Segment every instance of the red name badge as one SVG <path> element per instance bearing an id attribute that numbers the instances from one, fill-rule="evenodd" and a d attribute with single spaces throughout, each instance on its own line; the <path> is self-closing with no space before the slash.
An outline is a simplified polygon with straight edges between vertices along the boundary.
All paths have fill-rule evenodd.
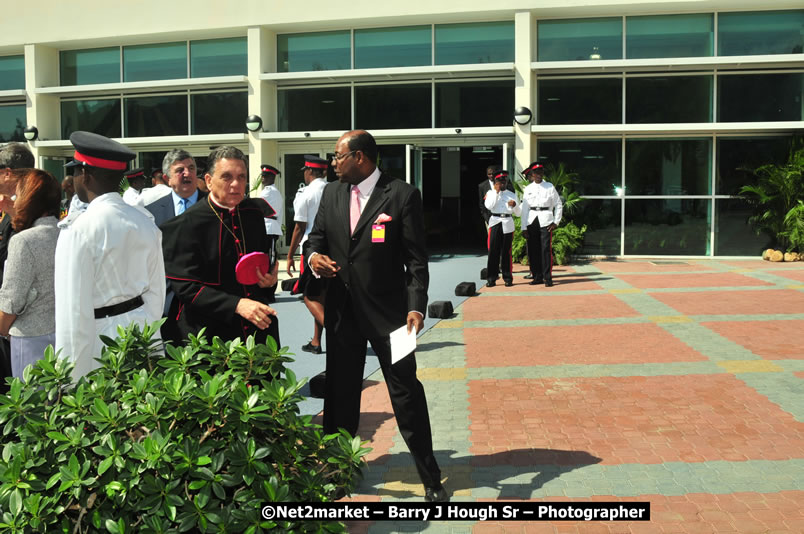
<path id="1" fill-rule="evenodd" d="M 385 225 L 380 224 L 372 225 L 372 243 L 383 243 L 385 240 Z"/>

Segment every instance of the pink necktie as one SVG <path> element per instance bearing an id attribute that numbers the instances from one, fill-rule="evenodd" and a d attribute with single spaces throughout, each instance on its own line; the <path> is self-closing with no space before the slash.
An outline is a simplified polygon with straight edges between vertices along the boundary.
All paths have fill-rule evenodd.
<path id="1" fill-rule="evenodd" d="M 359 190 L 358 186 L 354 185 L 351 192 L 350 213 L 350 217 L 351 233 L 353 234 L 356 227 L 361 214 L 360 207 Z"/>

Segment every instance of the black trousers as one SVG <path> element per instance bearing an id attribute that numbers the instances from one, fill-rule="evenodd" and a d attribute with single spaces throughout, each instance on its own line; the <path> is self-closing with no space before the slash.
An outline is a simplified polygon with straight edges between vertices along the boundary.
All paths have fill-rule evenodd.
<path id="1" fill-rule="evenodd" d="M 430 487 L 440 484 L 441 474 L 433 452 L 431 429 L 424 388 L 417 378 L 415 352 L 392 365 L 389 337 L 368 339 L 361 333 L 354 315 L 351 302 L 346 302 L 337 322 L 327 320 L 326 331 L 326 379 L 323 420 L 325 433 L 335 433 L 339 427 L 356 436 L 359 422 L 363 377 L 368 341 L 377 355 L 400 432 L 414 460 L 417 471 L 424 485 Z"/>
<path id="2" fill-rule="evenodd" d="M 541 227 L 537 218 L 534 222 L 527 227 L 528 234 L 527 243 L 528 258 L 530 266 L 530 270 L 534 280 L 552 280 L 552 231 L 548 229 L 550 227 Z"/>
<path id="3" fill-rule="evenodd" d="M 487 270 L 488 281 L 495 281 L 499 276 L 501 269 L 503 281 L 508 282 L 513 282 L 512 269 L 512 250 L 513 232 L 507 234 L 503 234 L 502 223 L 489 227 L 488 251 Z"/>

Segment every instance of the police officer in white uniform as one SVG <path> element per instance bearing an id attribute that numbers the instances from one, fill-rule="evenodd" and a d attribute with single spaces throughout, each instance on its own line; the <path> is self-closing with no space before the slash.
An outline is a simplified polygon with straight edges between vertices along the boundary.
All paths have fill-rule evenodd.
<path id="1" fill-rule="evenodd" d="M 328 161 L 313 155 L 304 155 L 305 163 L 302 168 L 304 180 L 306 186 L 297 193 L 293 203 L 295 227 L 293 233 L 288 254 L 286 270 L 289 276 L 295 268 L 293 256 L 297 248 L 306 242 L 313 226 L 324 189 L 327 184 L 326 176 L 328 165 Z M 323 354 L 321 343 L 323 331 L 324 305 L 325 296 L 323 282 L 313 276 L 307 261 L 302 254 L 301 258 L 299 279 L 290 293 L 304 295 L 304 302 L 314 319 L 314 334 L 312 340 L 300 348 L 304 351 L 315 354 Z"/>
<path id="2" fill-rule="evenodd" d="M 260 193 L 260 195 L 271 207 L 275 213 L 273 216 L 264 218 L 265 222 L 266 234 L 276 236 L 275 243 L 278 243 L 283 234 L 282 229 L 282 213 L 284 205 L 284 200 L 278 188 L 274 185 L 276 178 L 280 173 L 279 169 L 270 165 L 264 164 L 261 167 L 261 178 L 263 187 Z M 277 286 L 276 284 L 269 289 L 267 297 L 269 303 L 275 302 L 275 293 Z"/>
<path id="3" fill-rule="evenodd" d="M 533 162 L 523 171 L 523 175 L 531 182 L 523 191 L 522 214 L 523 234 L 527 240 L 528 256 L 532 277 L 531 286 L 543 283 L 548 287 L 553 286 L 552 273 L 552 233 L 561 221 L 563 208 L 561 199 L 555 187 L 550 183 L 544 180 L 544 166 L 537 162 Z"/>
<path id="4" fill-rule="evenodd" d="M 521 205 L 514 193 L 506 189 L 508 178 L 508 172 L 503 170 L 495 175 L 493 188 L 485 194 L 484 205 L 490 212 L 488 236 L 487 287 L 492 287 L 496 285 L 496 281 L 499 276 L 499 270 L 502 269 L 502 277 L 507 288 L 513 285 L 512 264 L 512 244 L 515 225 L 512 215 L 520 216 L 521 210 Z"/>
<path id="5" fill-rule="evenodd" d="M 142 205 L 139 199 L 145 184 L 144 168 L 136 168 L 124 173 L 124 175 L 128 182 L 129 186 L 124 193 L 122 198 L 128 205 Z"/>
<path id="6" fill-rule="evenodd" d="M 63 227 L 58 239 L 55 256 L 55 269 L 59 276 L 55 289 L 56 327 L 56 348 L 62 350 L 60 355 L 75 362 L 73 376 L 76 380 L 98 367 L 103 344 L 98 336 L 117 337 L 117 326 L 128 327 L 133 321 L 142 325 L 158 320 L 162 315 L 165 296 L 165 274 L 160 231 L 155 225 L 152 216 L 142 208 L 126 205 L 117 190 L 128 162 L 136 157 L 134 152 L 117 142 L 93 133 L 76 131 L 69 138 L 75 148 L 74 161 L 67 165 L 76 168 L 74 176 L 76 196 L 89 204 L 86 210 Z"/>

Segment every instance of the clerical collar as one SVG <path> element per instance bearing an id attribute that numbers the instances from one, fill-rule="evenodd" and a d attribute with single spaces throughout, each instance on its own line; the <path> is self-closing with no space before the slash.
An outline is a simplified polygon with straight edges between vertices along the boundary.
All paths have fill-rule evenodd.
<path id="1" fill-rule="evenodd" d="M 218 201 L 215 198 L 212 192 L 210 192 L 208 196 L 209 200 L 210 200 L 210 204 L 219 209 L 222 210 L 230 211 L 231 212 L 235 210 L 239 204 L 231 208 L 223 205 Z"/>

